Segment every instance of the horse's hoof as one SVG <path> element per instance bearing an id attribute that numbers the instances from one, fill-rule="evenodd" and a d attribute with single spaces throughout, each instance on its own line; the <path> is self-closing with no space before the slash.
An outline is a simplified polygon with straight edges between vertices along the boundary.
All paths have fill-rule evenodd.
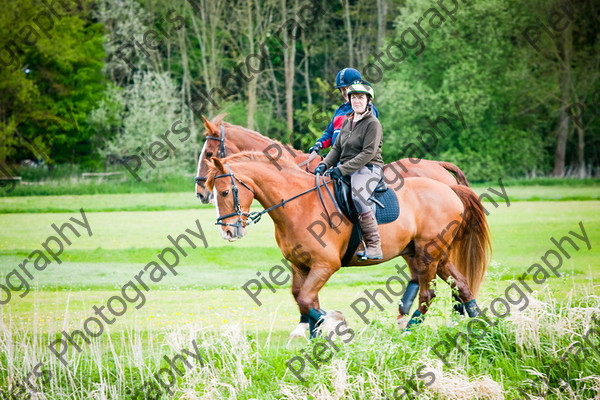
<path id="1" fill-rule="evenodd" d="M 297 338 L 306 338 L 306 332 L 307 332 L 309 328 L 309 324 L 307 323 L 299 323 L 297 327 L 290 333 L 289 337 L 290 339 Z"/>
<path id="2" fill-rule="evenodd" d="M 338 325 L 343 324 L 345 325 L 346 323 L 345 317 L 342 312 L 338 311 L 328 311 L 324 317 L 323 322 L 320 327 L 321 332 L 328 333 L 335 330 Z"/>
<path id="3" fill-rule="evenodd" d="M 345 321 L 345 317 L 341 311 L 333 310 L 335 311 L 330 311 L 326 312 L 325 318 L 332 319 L 330 320 L 337 321 Z"/>
<path id="4" fill-rule="evenodd" d="M 403 316 L 398 316 L 397 318 L 397 322 L 398 328 L 402 330 L 406 328 L 410 319 L 407 314 Z"/>

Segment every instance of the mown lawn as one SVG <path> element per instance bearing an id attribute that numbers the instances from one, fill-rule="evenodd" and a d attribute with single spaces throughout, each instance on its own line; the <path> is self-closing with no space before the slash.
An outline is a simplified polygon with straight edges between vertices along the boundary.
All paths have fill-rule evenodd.
<path id="1" fill-rule="evenodd" d="M 18 196 L 0 197 L 0 213 L 53 213 L 70 212 L 82 207 L 87 211 L 154 211 L 211 208 L 211 205 L 202 205 L 199 200 L 195 197 L 193 185 L 189 185 L 189 191 L 161 193 L 109 194 L 104 193 L 73 195 Z M 519 181 L 502 182 L 511 201 L 573 201 L 600 200 L 600 180 L 593 180 L 585 184 L 573 180 L 567 185 L 550 185 L 544 181 L 534 185 L 523 186 L 523 182 Z M 490 187 L 500 191 L 500 182 L 491 182 L 484 184 L 473 184 L 473 188 L 479 195 Z M 498 196 L 491 194 L 494 199 L 501 200 Z"/>

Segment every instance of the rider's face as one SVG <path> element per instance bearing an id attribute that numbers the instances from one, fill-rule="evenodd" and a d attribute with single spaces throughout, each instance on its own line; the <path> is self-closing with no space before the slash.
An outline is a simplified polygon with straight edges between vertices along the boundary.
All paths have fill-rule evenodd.
<path id="1" fill-rule="evenodd" d="M 355 113 L 360 114 L 364 113 L 366 108 L 367 102 L 367 97 L 365 94 L 361 93 L 357 93 L 352 95 L 350 100 L 351 102 L 352 107 Z"/>
<path id="2" fill-rule="evenodd" d="M 341 94 L 346 102 L 348 101 L 348 97 L 347 93 L 348 91 L 348 87 L 343 87 L 339 89 Z"/>

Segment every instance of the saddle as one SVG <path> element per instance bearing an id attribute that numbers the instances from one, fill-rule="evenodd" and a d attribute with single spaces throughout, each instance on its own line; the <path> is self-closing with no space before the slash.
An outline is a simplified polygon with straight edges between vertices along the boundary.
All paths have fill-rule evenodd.
<path id="1" fill-rule="evenodd" d="M 345 176 L 341 179 L 334 181 L 334 188 L 335 198 L 338 204 L 340 210 L 353 224 L 352 232 L 346 253 L 342 259 L 342 266 L 346 266 L 354 254 L 362 240 L 362 233 L 358 219 L 358 214 L 352 200 L 350 178 L 349 176 Z M 395 221 L 398 217 L 400 212 L 397 198 L 393 190 L 387 187 L 383 177 L 378 183 L 371 197 L 368 199 L 375 214 L 378 225 L 386 224 Z"/>

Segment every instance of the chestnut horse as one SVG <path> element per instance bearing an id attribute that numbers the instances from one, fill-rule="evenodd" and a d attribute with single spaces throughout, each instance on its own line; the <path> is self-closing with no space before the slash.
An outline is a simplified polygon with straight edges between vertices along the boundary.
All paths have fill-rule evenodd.
<path id="1" fill-rule="evenodd" d="M 196 180 L 196 195 L 204 204 L 212 200 L 212 192 L 206 188 L 204 184 L 208 170 L 205 160 L 215 157 L 221 158 L 244 151 L 261 151 L 270 158 L 277 166 L 279 158 L 291 159 L 307 171 L 313 170 L 321 161 L 323 157 L 310 158 L 310 156 L 270 138 L 266 137 L 255 131 L 227 123 L 223 121 L 225 114 L 220 114 L 211 122 L 203 117 L 205 128 L 204 134 L 206 139 L 199 157 Z M 405 158 L 386 165 L 383 170 L 386 181 L 390 186 L 396 188 L 403 185 L 404 178 L 411 177 L 425 177 L 437 180 L 450 186 L 457 184 L 469 186 L 466 176 L 456 165 L 446 162 Z M 417 278 L 413 274 L 401 302 L 404 314 L 408 314 L 418 290 Z M 301 322 L 291 333 L 292 338 L 303 336 L 308 326 L 305 318 L 301 318 Z M 464 314 L 462 306 L 458 303 L 455 307 L 456 312 Z M 412 257 L 406 256 L 406 260 L 409 265 L 413 262 Z M 454 295 L 455 301 L 459 301 L 458 297 Z M 398 321 L 403 324 L 408 321 Z"/>
<path id="2" fill-rule="evenodd" d="M 333 199 L 323 196 L 320 203 L 318 192 L 323 188 L 315 184 L 315 177 L 299 168 L 292 160 L 280 160 L 276 166 L 270 157 L 258 152 L 244 152 L 222 159 L 214 157 L 207 161 L 209 170 L 206 185 L 213 191 L 222 238 L 233 241 L 245 236 L 248 220 L 257 222 L 261 215 L 268 212 L 275 225 L 275 237 L 284 257 L 291 263 L 293 276 L 292 292 L 301 314 L 309 320 L 311 337 L 315 335 L 325 315 L 318 302 L 318 293 L 328 280 L 340 267 L 351 233 L 351 225 L 349 221 L 336 228 L 328 227 L 320 240 L 307 233 L 310 225 L 321 217 L 321 207 L 334 209 Z M 406 178 L 403 189 L 395 192 L 402 212 L 396 221 L 381 225 L 383 260 L 359 261 L 355 254 L 348 265 L 368 265 L 377 264 L 411 252 L 415 262 L 409 267 L 419 283 L 419 306 L 409 322 L 409 326 L 420 322 L 435 294 L 430 284 L 437 274 L 455 288 L 469 315 L 474 318 L 480 312 L 474 299 L 487 268 L 490 245 L 489 230 L 482 204 L 476 194 L 467 187 L 456 185 L 451 187 L 440 182 L 422 178 Z M 266 209 L 261 212 L 250 213 L 250 207 L 254 198 Z M 324 183 L 332 186 L 332 181 Z"/>
<path id="3" fill-rule="evenodd" d="M 321 161 L 323 157 L 317 157 L 309 161 L 309 155 L 249 129 L 223 122 L 224 114 L 220 114 L 210 122 L 203 117 L 206 130 L 204 134 L 206 138 L 198 161 L 196 185 L 196 196 L 205 204 L 210 202 L 212 194 L 205 186 L 204 182 L 207 175 L 208 169 L 204 161 L 213 157 L 223 158 L 244 151 L 260 151 L 271 157 L 275 163 L 279 158 L 292 158 L 298 164 L 308 171 L 312 171 Z M 466 176 L 456 165 L 448 162 L 404 158 L 384 166 L 383 172 L 389 185 L 402 184 L 404 177 L 425 177 L 439 181 L 451 186 L 457 184 L 469 186 Z"/>

